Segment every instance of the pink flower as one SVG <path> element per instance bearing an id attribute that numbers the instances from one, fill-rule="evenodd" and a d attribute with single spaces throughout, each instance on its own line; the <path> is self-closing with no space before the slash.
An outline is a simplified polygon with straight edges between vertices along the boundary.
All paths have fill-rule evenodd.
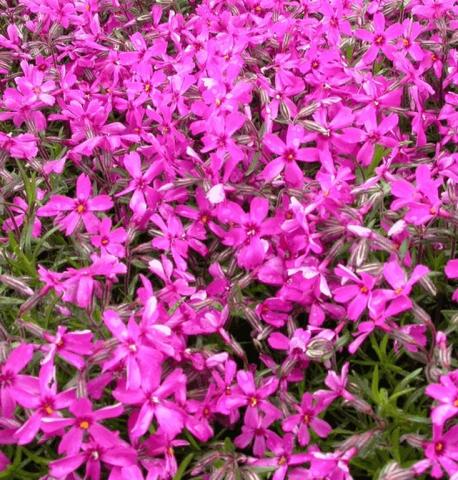
<path id="1" fill-rule="evenodd" d="M 140 409 L 131 423 L 130 430 L 131 437 L 135 439 L 140 437 L 147 432 L 154 417 L 162 431 L 172 437 L 176 436 L 184 428 L 184 414 L 182 410 L 176 403 L 168 399 L 172 396 L 183 402 L 185 401 L 185 392 L 186 378 L 181 369 L 174 369 L 161 383 L 161 367 L 156 361 L 154 365 L 146 363 L 142 365 L 141 374 L 141 384 L 140 388 L 131 390 L 127 389 L 127 383 L 120 387 L 112 394 L 121 402 L 127 404 L 140 405 Z"/>
<path id="2" fill-rule="evenodd" d="M 253 453 L 258 457 L 262 457 L 266 450 L 266 443 L 274 441 L 275 434 L 267 428 L 278 418 L 268 415 L 261 414 L 257 409 L 249 409 L 245 416 L 241 434 L 235 438 L 234 443 L 239 448 L 245 448 L 254 441 L 253 448 Z"/>
<path id="3" fill-rule="evenodd" d="M 442 478 L 444 470 L 450 477 L 458 471 L 458 425 L 452 426 L 447 432 L 443 433 L 443 425 L 437 425 L 433 424 L 433 436 L 432 441 L 425 442 L 424 447 L 424 453 L 426 458 L 416 463 L 412 467 L 413 471 L 418 475 L 423 473 L 430 468 L 432 478 Z"/>
<path id="4" fill-rule="evenodd" d="M 438 405 L 433 407 L 431 417 L 434 424 L 443 425 L 448 419 L 458 415 L 458 370 L 445 375 L 441 375 L 440 379 L 440 383 L 431 384 L 426 387 L 425 393 L 437 401 Z"/>
<path id="5" fill-rule="evenodd" d="M 16 392 L 16 399 L 19 404 L 25 408 L 31 409 L 33 412 L 26 421 L 14 434 L 19 445 L 26 444 L 34 440 L 41 426 L 42 417 L 57 416 L 58 411 L 69 407 L 76 399 L 76 393 L 74 388 L 57 393 L 57 385 L 55 375 L 55 368 L 52 362 L 48 362 L 41 367 L 39 375 L 39 392 L 33 391 Z"/>
<path id="6" fill-rule="evenodd" d="M 302 186 L 304 176 L 296 161 L 314 162 L 318 160 L 316 149 L 312 148 L 300 148 L 301 144 L 305 142 L 305 136 L 303 128 L 299 126 L 291 126 L 287 128 L 286 143 L 277 136 L 271 133 L 266 134 L 263 139 L 264 145 L 272 152 L 278 156 L 265 167 L 259 177 L 268 183 L 275 178 L 284 170 L 284 176 L 287 184 L 293 186 Z"/>
<path id="7" fill-rule="evenodd" d="M 70 405 L 69 409 L 73 416 L 72 418 L 63 418 L 47 416 L 42 419 L 42 430 L 49 434 L 57 434 L 67 427 L 70 427 L 62 437 L 58 449 L 58 453 L 62 454 L 73 455 L 78 453 L 81 449 L 85 435 L 89 435 L 96 441 L 102 444 L 111 442 L 118 437 L 112 432 L 98 423 L 99 421 L 120 416 L 123 412 L 123 406 L 119 403 L 111 406 L 107 406 L 94 411 L 91 403 L 87 398 L 79 398 Z"/>
<path id="8" fill-rule="evenodd" d="M 297 434 L 298 441 L 301 446 L 304 446 L 308 444 L 310 440 L 310 436 L 309 429 L 313 430 L 320 438 L 326 438 L 332 430 L 332 427 L 325 421 L 317 416 L 325 409 L 325 405 L 318 399 L 309 393 L 304 393 L 300 406 L 294 405 L 298 413 L 287 417 L 282 423 L 282 427 L 285 432 L 290 432 L 295 431 Z"/>
<path id="9" fill-rule="evenodd" d="M 97 223 L 96 227 L 91 226 L 92 233 L 91 242 L 94 246 L 100 248 L 101 255 L 112 255 L 119 258 L 123 258 L 125 255 L 125 248 L 124 244 L 127 239 L 127 232 L 123 227 L 112 229 L 112 221 L 108 216 Z"/>
<path id="10" fill-rule="evenodd" d="M 65 230 L 65 235 L 71 235 L 81 220 L 89 231 L 96 224 L 97 219 L 93 212 L 106 211 L 112 208 L 113 204 L 111 198 L 107 195 L 99 195 L 91 198 L 91 193 L 92 189 L 89 177 L 82 173 L 77 179 L 76 190 L 76 200 L 62 195 L 52 195 L 50 199 L 46 205 L 38 209 L 37 213 L 39 216 L 52 217 L 57 216 L 57 222 L 60 228 Z"/>
<path id="11" fill-rule="evenodd" d="M 376 280 L 373 276 L 363 272 L 361 274 L 361 279 L 348 268 L 340 264 L 335 270 L 335 273 L 342 278 L 342 283 L 349 280 L 354 284 L 338 287 L 333 290 L 333 297 L 337 302 L 348 303 L 347 310 L 348 318 L 354 321 L 359 319 L 371 299 L 372 293 Z"/>
<path id="12" fill-rule="evenodd" d="M 401 35 L 402 31 L 402 25 L 395 23 L 385 29 L 385 16 L 381 13 L 376 13 L 373 19 L 374 29 L 373 33 L 367 30 L 356 30 L 356 37 L 362 40 L 369 42 L 371 45 L 362 58 L 362 62 L 365 64 L 372 64 L 375 60 L 381 50 L 391 61 L 394 58 L 396 50 L 394 46 L 390 42 Z"/>
<path id="13" fill-rule="evenodd" d="M 1 400 L 0 407 L 0 413 L 4 418 L 9 418 L 13 415 L 17 401 L 17 397 L 27 395 L 27 392 L 38 392 L 38 379 L 18 373 L 25 368 L 31 360 L 33 355 L 33 345 L 23 343 L 10 352 L 6 360 L 0 364 L 0 396 Z"/>
<path id="14" fill-rule="evenodd" d="M 274 456 L 270 458 L 266 458 L 253 461 L 251 465 L 258 466 L 263 466 L 274 467 L 275 470 L 271 480 L 284 480 L 287 476 L 289 467 L 302 464 L 309 460 L 309 455 L 306 453 L 294 453 L 294 436 L 291 434 L 286 434 L 283 438 L 276 436 L 269 441 L 268 448 L 273 452 Z"/>

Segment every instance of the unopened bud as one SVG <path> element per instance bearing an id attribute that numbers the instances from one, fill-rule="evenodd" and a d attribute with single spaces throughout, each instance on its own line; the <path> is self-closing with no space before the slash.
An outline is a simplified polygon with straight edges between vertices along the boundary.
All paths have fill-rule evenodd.
<path id="1" fill-rule="evenodd" d="M 357 244 L 350 257 L 349 262 L 351 264 L 356 265 L 356 267 L 360 267 L 363 264 L 367 257 L 369 252 L 369 249 L 367 240 L 363 238 Z"/>
<path id="2" fill-rule="evenodd" d="M 296 119 L 301 119 L 311 115 L 317 110 L 319 106 L 316 102 L 313 102 L 307 106 L 302 108 L 298 113 L 296 117 Z"/>
<path id="3" fill-rule="evenodd" d="M 317 338 L 310 341 L 307 346 L 305 353 L 308 358 L 315 361 L 324 361 L 331 358 L 333 350 L 333 344 L 329 340 L 322 338 Z"/>
<path id="4" fill-rule="evenodd" d="M 373 244 L 377 246 L 383 250 L 389 253 L 392 253 L 396 251 L 396 249 L 395 245 L 392 241 L 385 237 L 377 233 L 373 232 L 372 237 Z"/>
<path id="5" fill-rule="evenodd" d="M 80 371 L 79 373 L 78 371 L 77 384 L 76 392 L 78 398 L 83 398 L 87 397 L 87 383 L 85 377 L 85 373 Z"/>
<path id="6" fill-rule="evenodd" d="M 390 462 L 383 468 L 379 475 L 378 480 L 409 480 L 415 477 L 413 473 L 408 469 L 401 468 L 398 463 L 394 462 Z"/>
<path id="7" fill-rule="evenodd" d="M 354 397 L 354 398 L 350 400 L 346 400 L 343 402 L 349 405 L 350 405 L 356 409 L 356 410 L 368 415 L 369 415 L 373 414 L 373 410 L 371 406 L 365 401 L 362 399 L 358 397 Z"/>
<path id="8" fill-rule="evenodd" d="M 19 326 L 33 335 L 38 338 L 43 338 L 46 332 L 43 328 L 36 324 L 31 322 L 27 322 L 19 318 L 15 321 Z"/>
<path id="9" fill-rule="evenodd" d="M 352 448 L 356 448 L 359 451 L 363 449 L 375 436 L 378 432 L 378 430 L 372 430 L 359 434 L 353 435 L 346 440 L 340 444 L 339 449 L 342 450 L 348 450 Z"/>
<path id="10" fill-rule="evenodd" d="M 423 324 L 428 325 L 432 323 L 432 320 L 429 314 L 422 308 L 417 304 L 413 301 L 412 311 L 415 318 L 419 323 Z"/>
<path id="11" fill-rule="evenodd" d="M 401 437 L 400 441 L 405 441 L 411 446 L 418 449 L 422 449 L 424 444 L 424 438 L 416 434 L 406 434 Z"/>
<path id="12" fill-rule="evenodd" d="M 430 278 L 426 276 L 422 278 L 421 278 L 419 282 L 420 284 L 424 289 L 426 291 L 432 296 L 436 296 L 437 294 L 437 290 L 434 284 Z"/>
<path id="13" fill-rule="evenodd" d="M 16 277 L 4 274 L 0 274 L 0 283 L 2 283 L 14 290 L 20 294 L 26 296 L 30 296 L 34 294 L 34 291 L 22 280 Z"/>

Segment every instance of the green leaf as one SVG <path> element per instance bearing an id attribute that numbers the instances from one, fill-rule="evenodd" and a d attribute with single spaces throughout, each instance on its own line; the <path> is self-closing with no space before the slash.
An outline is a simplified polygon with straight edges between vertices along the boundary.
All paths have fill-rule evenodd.
<path id="1" fill-rule="evenodd" d="M 379 404 L 380 403 L 379 390 L 379 372 L 378 365 L 376 365 L 374 369 L 372 379 L 371 386 L 371 390 L 372 396 L 374 401 Z"/>
<path id="2" fill-rule="evenodd" d="M 179 468 L 178 468 L 177 472 L 173 478 L 173 480 L 181 480 L 186 472 L 187 469 L 195 454 L 191 453 L 189 453 L 180 464 Z"/>

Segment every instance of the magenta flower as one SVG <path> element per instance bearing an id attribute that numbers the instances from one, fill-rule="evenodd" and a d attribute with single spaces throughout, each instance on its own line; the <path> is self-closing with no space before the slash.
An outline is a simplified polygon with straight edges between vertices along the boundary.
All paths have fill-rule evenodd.
<path id="1" fill-rule="evenodd" d="M 93 350 L 93 346 L 92 342 L 93 336 L 92 332 L 88 330 L 68 332 L 67 327 L 62 326 L 58 326 L 55 334 L 45 332 L 43 336 L 47 344 L 41 347 L 46 354 L 42 361 L 42 364 L 53 363 L 56 355 L 63 359 L 77 369 L 83 369 L 86 363 L 84 357 L 90 355 Z"/>
<path id="2" fill-rule="evenodd" d="M 309 457 L 308 453 L 294 453 L 294 436 L 291 434 L 286 434 L 283 438 L 276 436 L 269 440 L 268 447 L 273 453 L 273 457 L 253 461 L 251 465 L 258 466 L 263 466 L 274 467 L 275 470 L 271 480 L 283 480 L 287 478 L 287 474 L 290 466 L 300 465 L 308 461 Z"/>
<path id="3" fill-rule="evenodd" d="M 101 480 L 102 465 L 106 465 L 114 478 L 127 478 L 123 473 L 124 467 L 136 464 L 137 458 L 137 454 L 135 450 L 119 438 L 105 438 L 103 442 L 92 441 L 81 444 L 81 452 L 70 454 L 63 458 L 53 461 L 49 464 L 50 472 L 52 476 L 60 479 L 67 478 L 81 466 L 85 464 L 86 478 L 93 480 Z"/>
<path id="4" fill-rule="evenodd" d="M 113 204 L 111 198 L 107 195 L 99 195 L 91 198 L 92 189 L 89 177 L 82 173 L 78 178 L 76 186 L 76 200 L 62 195 L 52 195 L 50 199 L 46 205 L 38 209 L 37 213 L 39 216 L 52 217 L 57 216 L 57 222 L 60 228 L 65 230 L 65 235 L 71 235 L 81 220 L 89 231 L 96 224 L 97 219 L 93 212 L 106 211 L 112 208 Z"/>
<path id="5" fill-rule="evenodd" d="M 25 368 L 31 360 L 33 355 L 33 345 L 23 343 L 10 352 L 6 360 L 0 364 L 0 415 L 6 418 L 11 418 L 14 412 L 18 397 L 21 396 L 21 398 L 29 392 L 33 392 L 37 393 L 39 388 L 39 383 L 37 378 L 20 374 L 19 372 Z"/>
<path id="6" fill-rule="evenodd" d="M 397 199 L 392 202 L 391 208 L 396 211 L 406 206 L 407 212 L 404 217 L 406 221 L 415 225 L 423 225 L 435 217 L 440 216 L 447 218 L 448 214 L 442 208 L 442 202 L 438 194 L 438 188 L 442 183 L 442 179 L 433 180 L 431 174 L 430 168 L 426 165 L 420 165 L 416 170 L 416 188 L 410 183 L 403 179 L 393 181 L 391 185 L 391 190 L 393 194 Z"/>
<path id="7" fill-rule="evenodd" d="M 417 62 L 421 62 L 424 57 L 425 53 L 422 49 L 417 40 L 420 34 L 424 32 L 424 29 L 420 23 L 414 21 L 410 18 L 406 18 L 402 24 L 403 30 L 401 38 L 399 40 L 398 47 L 404 55 L 407 53 Z"/>
<path id="8" fill-rule="evenodd" d="M 29 207 L 25 200 L 18 196 L 13 198 L 13 204 L 10 208 L 13 213 L 15 214 L 14 217 L 5 219 L 2 225 L 2 228 L 5 232 L 12 231 L 21 227 L 23 224 L 27 214 Z M 36 218 L 33 222 L 32 233 L 33 238 L 39 238 L 41 234 L 42 225 L 40 220 Z M 41 197 L 44 195 L 39 195 L 37 196 Z"/>
<path id="9" fill-rule="evenodd" d="M 119 258 L 123 258 L 125 255 L 125 243 L 127 239 L 127 232 L 123 227 L 112 229 L 112 221 L 108 216 L 97 223 L 96 228 L 92 230 L 91 242 L 94 246 L 99 248 L 102 256 L 107 255 L 112 255 Z"/>
<path id="10" fill-rule="evenodd" d="M 103 371 L 111 370 L 122 361 L 126 368 L 126 389 L 131 390 L 139 389 L 142 380 L 139 362 L 145 362 L 153 365 L 160 360 L 161 356 L 152 348 L 144 344 L 141 330 L 133 316 L 129 319 L 127 327 L 122 321 L 118 313 L 112 310 L 106 310 L 103 315 L 103 319 L 105 324 L 115 338 L 119 341 L 119 345 L 113 350 L 108 360 L 103 363 Z"/>
<path id="11" fill-rule="evenodd" d="M 227 223 L 231 226 L 230 230 L 226 231 L 221 228 L 214 232 L 219 236 L 223 238 L 222 242 L 226 245 L 234 247 L 238 247 L 237 256 L 237 261 L 240 266 L 250 270 L 260 265 L 265 257 L 268 247 L 268 242 L 262 238 L 270 234 L 274 228 L 274 219 L 265 219 L 268 216 L 269 206 L 267 199 L 256 197 L 250 202 L 250 211 L 247 215 L 237 203 L 227 201 L 218 206 L 217 215 L 221 222 Z"/>
<path id="12" fill-rule="evenodd" d="M 387 116 L 377 125 L 376 115 L 374 110 L 370 110 L 364 116 L 362 114 L 358 119 L 363 123 L 365 130 L 353 128 L 348 128 L 344 129 L 344 134 L 349 136 L 347 141 L 352 143 L 355 142 L 364 142 L 362 146 L 358 151 L 357 156 L 358 161 L 362 166 L 366 167 L 373 161 L 376 144 L 391 148 L 396 146 L 399 142 L 389 134 L 394 130 L 398 122 L 398 117 L 394 114 Z"/>
<path id="13" fill-rule="evenodd" d="M 69 409 L 74 418 L 64 418 L 47 416 L 42 419 L 41 427 L 46 434 L 58 434 L 68 427 L 71 427 L 62 436 L 58 449 L 58 453 L 62 454 L 73 455 L 78 453 L 81 449 L 85 435 L 90 435 L 92 439 L 103 444 L 112 441 L 118 437 L 112 432 L 98 423 L 99 421 L 120 416 L 123 412 L 123 406 L 119 403 L 111 406 L 107 406 L 94 411 L 92 408 L 92 403 L 86 398 L 79 398 L 70 405 Z"/>
<path id="14" fill-rule="evenodd" d="M 413 471 L 418 475 L 423 473 L 430 468 L 432 478 L 442 478 L 445 471 L 450 477 L 458 471 L 458 425 L 451 427 L 447 432 L 443 433 L 443 425 L 437 425 L 433 424 L 433 437 L 431 441 L 425 442 L 424 447 L 424 453 L 426 458 L 416 463 L 412 467 Z"/>
<path id="15" fill-rule="evenodd" d="M 347 281 L 354 282 L 350 285 L 346 285 L 333 289 L 333 298 L 340 303 L 348 303 L 347 310 L 347 314 L 348 318 L 354 321 L 358 320 L 367 306 L 371 299 L 373 289 L 377 279 L 367 273 L 361 272 L 361 279 L 348 268 L 340 264 L 335 270 L 335 273 L 342 278 L 342 282 Z"/>
<path id="16" fill-rule="evenodd" d="M 327 407 L 331 403 L 338 398 L 342 398 L 347 401 L 351 401 L 354 399 L 354 395 L 350 393 L 347 389 L 349 366 L 351 365 L 347 361 L 343 366 L 340 375 L 333 371 L 329 371 L 325 379 L 324 384 L 331 390 L 319 390 L 314 393 L 314 397 L 318 399 L 318 403 Z"/>
<path id="17" fill-rule="evenodd" d="M 315 148 L 300 148 L 301 144 L 305 142 L 305 134 L 303 128 L 299 126 L 291 126 L 288 127 L 285 144 L 278 136 L 271 133 L 266 134 L 263 139 L 263 143 L 270 151 L 278 156 L 266 166 L 260 175 L 260 178 L 267 182 L 271 181 L 283 171 L 285 179 L 288 185 L 293 186 L 298 186 L 302 185 L 304 178 L 303 174 L 296 161 L 313 162 L 318 160 L 317 152 Z"/>
<path id="18" fill-rule="evenodd" d="M 406 309 L 409 308 L 411 303 L 409 298 L 408 298 L 414 284 L 416 283 L 429 273 L 429 269 L 423 265 L 416 265 L 409 279 L 405 272 L 396 260 L 392 260 L 384 265 L 383 272 L 384 277 L 393 289 L 392 291 L 386 290 L 382 290 L 386 299 L 397 299 L 398 303 L 402 299 L 405 303 Z"/>
<path id="19" fill-rule="evenodd" d="M 240 370 L 236 374 L 237 384 L 235 387 L 230 389 L 230 394 L 225 396 L 222 400 L 222 404 L 223 408 L 230 411 L 235 408 L 239 408 L 242 406 L 247 406 L 247 414 L 252 409 L 261 410 L 267 415 L 274 418 L 281 416 L 280 410 L 267 400 L 278 388 L 278 379 L 273 376 L 264 380 L 259 386 L 256 385 L 253 373 Z"/>
<path id="20" fill-rule="evenodd" d="M 37 156 L 38 153 L 37 140 L 34 135 L 27 133 L 14 136 L 11 133 L 7 134 L 0 132 L 0 149 L 8 152 L 11 157 L 19 159 L 25 159 L 30 160 Z"/>
<path id="21" fill-rule="evenodd" d="M 141 382 L 140 388 L 133 390 L 128 390 L 125 384 L 112 393 L 120 401 L 126 404 L 141 405 L 140 409 L 131 423 L 130 430 L 131 437 L 135 439 L 140 437 L 147 432 L 153 419 L 155 417 L 162 431 L 172 437 L 176 436 L 184 427 L 184 412 L 177 404 L 169 399 L 172 395 L 183 404 L 185 400 L 185 392 L 186 378 L 181 369 L 176 369 L 172 372 L 161 382 L 161 369 L 158 363 L 153 365 L 145 363 L 142 367 Z"/>
<path id="22" fill-rule="evenodd" d="M 454 371 L 445 375 L 441 375 L 440 379 L 440 383 L 429 384 L 426 388 L 425 393 L 437 401 L 438 405 L 434 406 L 432 410 L 431 417 L 434 424 L 443 425 L 448 419 L 458 415 L 458 371 Z"/>
<path id="23" fill-rule="evenodd" d="M 253 446 L 253 453 L 258 457 L 262 457 L 267 449 L 266 444 L 275 440 L 276 434 L 267 428 L 278 419 L 277 417 L 268 415 L 261 414 L 257 409 L 249 409 L 245 416 L 241 434 L 235 438 L 234 443 L 239 448 L 245 448 L 254 441 Z"/>
<path id="24" fill-rule="evenodd" d="M 375 13 L 373 23 L 374 31 L 363 30 L 361 29 L 356 31 L 356 37 L 365 41 L 370 42 L 370 46 L 362 58 L 362 62 L 365 64 L 372 64 L 376 59 L 381 50 L 387 58 L 391 60 L 394 58 L 396 50 L 394 45 L 391 42 L 402 34 L 402 25 L 397 23 L 391 25 L 385 29 L 386 23 L 386 19 L 382 13 Z"/>
<path id="25" fill-rule="evenodd" d="M 153 162 L 143 173 L 142 168 L 140 155 L 136 152 L 132 152 L 124 157 L 124 166 L 132 178 L 127 187 L 120 192 L 116 194 L 117 197 L 126 195 L 128 193 L 133 192 L 129 202 L 129 206 L 136 216 L 141 216 L 146 212 L 148 205 L 155 202 L 158 196 L 157 192 L 151 185 L 152 181 L 162 172 L 163 168 L 162 162 L 158 161 Z"/>
<path id="26" fill-rule="evenodd" d="M 55 89 L 55 83 L 50 80 L 44 81 L 44 73 L 37 68 L 33 66 L 28 65 L 26 61 L 21 62 L 21 67 L 25 74 L 25 77 L 18 77 L 15 79 L 19 92 L 26 98 L 28 103 L 31 104 L 40 103 L 45 105 L 52 106 L 55 102 L 55 98 L 51 94 Z"/>
<path id="27" fill-rule="evenodd" d="M 445 268 L 445 273 L 448 278 L 454 279 L 458 278 L 458 259 L 451 259 L 447 264 Z M 453 299 L 458 302 L 458 289 L 456 289 L 453 295 Z"/>
<path id="28" fill-rule="evenodd" d="M 55 377 L 55 367 L 50 361 L 41 367 L 39 375 L 39 391 L 16 391 L 15 396 L 18 403 L 25 408 L 31 409 L 33 412 L 26 421 L 19 429 L 15 431 L 14 436 L 20 445 L 29 443 L 35 438 L 41 426 L 42 417 L 58 416 L 57 412 L 70 406 L 76 399 L 76 392 L 74 388 L 57 393 L 57 385 Z"/>
<path id="29" fill-rule="evenodd" d="M 325 421 L 317 416 L 327 407 L 317 399 L 311 393 L 304 393 L 300 406 L 296 405 L 295 407 L 298 413 L 290 416 L 283 420 L 282 427 L 285 432 L 296 432 L 299 444 L 299 445 L 304 446 L 310 442 L 310 436 L 309 429 L 313 430 L 320 438 L 326 438 L 332 430 L 332 427 Z"/>

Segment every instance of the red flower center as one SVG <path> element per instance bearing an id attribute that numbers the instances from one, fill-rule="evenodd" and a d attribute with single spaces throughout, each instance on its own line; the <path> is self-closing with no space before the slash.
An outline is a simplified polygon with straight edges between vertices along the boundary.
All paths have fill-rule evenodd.
<path id="1" fill-rule="evenodd" d="M 87 210 L 86 204 L 83 202 L 78 202 L 76 206 L 76 212 L 79 214 L 84 214 Z"/>
<path id="2" fill-rule="evenodd" d="M 85 419 L 83 419 L 79 421 L 79 427 L 83 430 L 88 430 L 90 426 L 90 424 L 89 420 Z"/>
<path id="3" fill-rule="evenodd" d="M 436 442 L 435 447 L 435 452 L 439 454 L 444 450 L 444 445 L 443 443 L 439 441 L 440 442 Z"/>
<path id="4" fill-rule="evenodd" d="M 384 36 L 382 35 L 377 35 L 375 39 L 375 43 L 376 45 L 380 45 L 384 44 L 385 40 Z"/>

